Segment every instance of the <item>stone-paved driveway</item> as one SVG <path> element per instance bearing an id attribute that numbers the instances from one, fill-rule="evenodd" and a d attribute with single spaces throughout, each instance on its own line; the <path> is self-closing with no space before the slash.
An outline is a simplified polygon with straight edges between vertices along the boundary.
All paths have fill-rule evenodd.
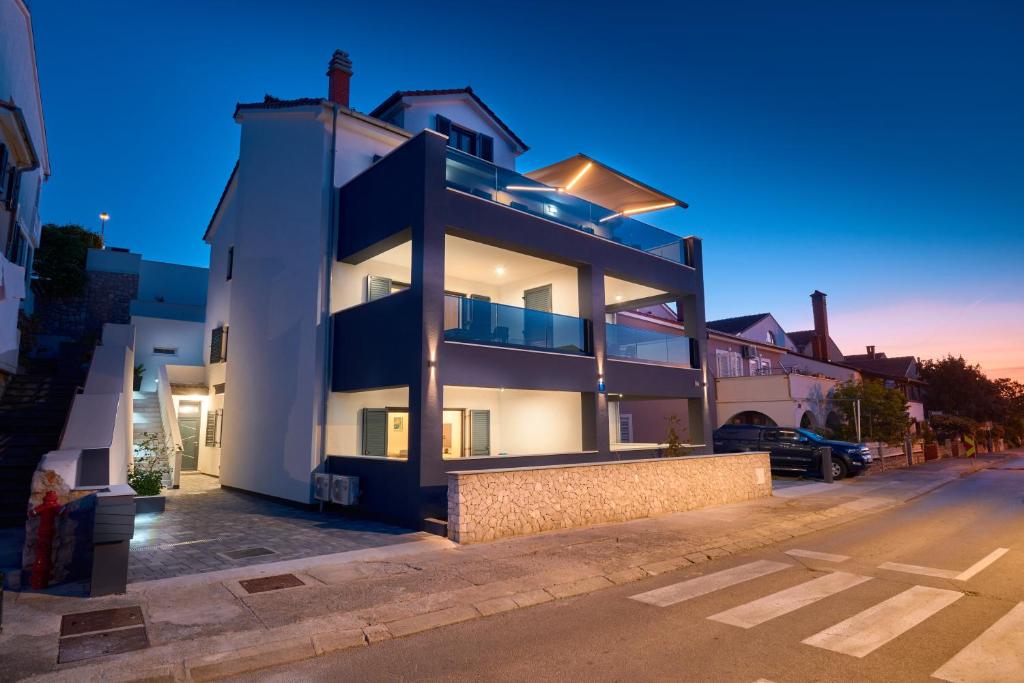
<path id="1" fill-rule="evenodd" d="M 181 489 L 167 492 L 166 512 L 137 515 L 129 562 L 129 582 L 139 582 L 284 560 L 316 556 L 419 540 L 424 534 L 376 522 L 347 519 L 336 514 L 309 511 L 241 492 L 220 488 L 218 478 L 198 474 L 182 475 Z M 248 557 L 231 557 L 238 550 Z"/>

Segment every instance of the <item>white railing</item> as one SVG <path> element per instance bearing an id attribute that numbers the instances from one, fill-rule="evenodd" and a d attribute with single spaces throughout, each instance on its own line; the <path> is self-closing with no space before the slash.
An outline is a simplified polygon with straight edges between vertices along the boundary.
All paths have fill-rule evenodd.
<path id="1" fill-rule="evenodd" d="M 171 455 L 168 464 L 171 470 L 171 486 L 177 489 L 180 485 L 182 442 L 174 405 L 171 385 L 166 364 L 158 367 L 157 391 L 161 421 L 165 444 Z"/>

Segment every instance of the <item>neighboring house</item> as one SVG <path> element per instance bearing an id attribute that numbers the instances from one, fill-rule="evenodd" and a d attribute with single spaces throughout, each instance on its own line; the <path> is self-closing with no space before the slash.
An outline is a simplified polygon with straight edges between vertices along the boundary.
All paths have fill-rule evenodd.
<path id="1" fill-rule="evenodd" d="M 122 248 L 108 247 L 103 249 L 89 249 L 87 253 L 85 292 L 79 297 L 52 300 L 40 297 L 33 316 L 38 329 L 36 354 L 42 356 L 55 354 L 60 344 L 66 341 L 76 342 L 97 336 L 105 323 L 133 324 L 135 328 L 135 363 L 145 367 L 140 391 L 155 392 L 159 367 L 168 364 L 198 364 L 203 362 L 203 324 L 206 308 L 207 268 L 145 260 L 141 255 Z"/>
<path id="2" fill-rule="evenodd" d="M 19 313 L 29 292 L 28 283 L 34 252 L 38 248 L 41 228 L 38 209 L 42 183 L 49 177 L 50 171 L 30 10 L 23 0 L 0 0 L 0 387 L 17 371 L 20 336 L 18 327 Z"/>
<path id="3" fill-rule="evenodd" d="M 857 368 L 864 377 L 882 381 L 887 387 L 900 389 L 906 395 L 909 416 L 916 424 L 925 422 L 924 395 L 924 383 L 920 378 L 917 359 L 912 356 L 887 357 L 885 353 L 877 352 L 874 346 L 866 346 L 867 353 L 846 356 L 845 363 Z"/>
<path id="4" fill-rule="evenodd" d="M 524 175 L 514 169 L 527 145 L 470 88 L 397 92 L 366 116 L 349 107 L 351 61 L 338 51 L 329 67 L 328 97 L 238 104 L 234 117 L 240 128 L 240 155 L 204 236 L 211 249 L 206 325 L 206 383 L 199 470 L 220 475 L 221 484 L 307 504 L 313 501 L 313 472 L 358 475 L 362 509 L 415 525 L 444 514 L 448 471 L 615 460 L 632 445 L 618 444 L 614 403 L 632 398 L 684 401 L 692 438 L 710 442 L 711 419 L 707 399 L 701 243 L 646 225 L 635 215 L 686 204 L 583 154 Z M 605 322 L 610 313 L 669 301 L 686 314 L 694 339 Z M 629 455 L 648 458 L 658 453 L 653 442 Z"/>

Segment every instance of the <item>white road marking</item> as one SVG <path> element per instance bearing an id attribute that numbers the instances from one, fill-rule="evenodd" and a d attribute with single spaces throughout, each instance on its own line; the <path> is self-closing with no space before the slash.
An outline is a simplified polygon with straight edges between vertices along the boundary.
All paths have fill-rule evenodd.
<path id="1" fill-rule="evenodd" d="M 801 608 L 870 580 L 872 578 L 845 572 L 834 572 L 711 616 L 708 619 L 744 628 L 750 628 Z"/>
<path id="2" fill-rule="evenodd" d="M 1008 548 L 998 548 L 987 556 L 962 572 L 908 564 L 889 562 L 878 565 L 878 569 L 882 569 L 962 581 L 969 580 L 992 564 L 1008 552 Z"/>
<path id="3" fill-rule="evenodd" d="M 962 597 L 962 592 L 922 586 L 915 586 L 846 620 L 828 628 L 802 641 L 806 644 L 860 658 L 896 638 Z"/>
<path id="4" fill-rule="evenodd" d="M 936 671 L 931 677 L 955 683 L 999 683 L 1024 680 L 1024 603 L 1022 601 Z"/>
<path id="5" fill-rule="evenodd" d="M 792 567 L 790 564 L 766 560 L 759 560 L 753 562 L 667 586 L 633 596 L 631 599 L 660 607 L 665 607 Z"/>
<path id="6" fill-rule="evenodd" d="M 883 569 L 908 573 L 912 573 L 939 578 L 954 579 L 960 574 L 957 571 L 940 569 L 908 564 L 887 562 L 878 566 L 879 569 Z"/>
<path id="7" fill-rule="evenodd" d="M 797 557 L 802 557 L 821 560 L 831 562 L 843 562 L 850 559 L 850 556 L 845 555 L 828 553 L 816 551 L 799 549 L 784 550 L 785 554 Z"/>
<path id="8" fill-rule="evenodd" d="M 957 580 L 966 581 L 982 571 L 1008 552 L 1008 548 L 998 548 L 987 556 L 960 574 L 955 577 Z"/>

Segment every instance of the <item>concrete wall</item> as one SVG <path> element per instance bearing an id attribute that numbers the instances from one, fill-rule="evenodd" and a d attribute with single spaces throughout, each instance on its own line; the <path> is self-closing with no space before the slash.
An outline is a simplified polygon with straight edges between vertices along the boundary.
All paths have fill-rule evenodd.
<path id="1" fill-rule="evenodd" d="M 448 476 L 448 536 L 458 543 L 472 543 L 553 530 L 622 521 L 770 496 L 772 490 L 768 455 L 764 453 L 733 454 L 514 469 L 451 472 Z"/>
<path id="2" fill-rule="evenodd" d="M 136 346 L 135 363 L 145 365 L 145 370 L 140 391 L 155 392 L 159 368 L 167 364 L 188 365 L 202 365 L 204 352 L 203 339 L 204 323 L 158 318 L 132 316 L 131 321 L 136 329 Z M 174 355 L 153 353 L 156 347 L 177 349 Z"/>

